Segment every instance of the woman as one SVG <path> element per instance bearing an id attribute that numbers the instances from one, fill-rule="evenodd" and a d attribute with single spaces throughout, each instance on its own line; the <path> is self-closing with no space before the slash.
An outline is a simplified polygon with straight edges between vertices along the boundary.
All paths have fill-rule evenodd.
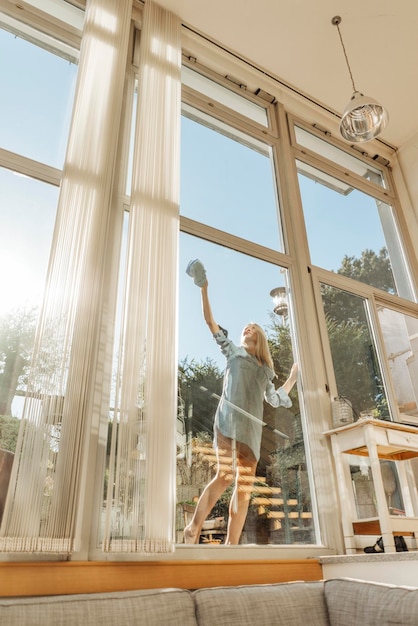
<path id="1" fill-rule="evenodd" d="M 263 424 L 263 399 L 274 407 L 283 406 L 289 408 L 292 403 L 288 395 L 296 382 L 297 374 L 297 364 L 293 365 L 289 377 L 281 388 L 276 390 L 272 382 L 275 375 L 271 356 L 266 336 L 261 327 L 254 323 L 249 324 L 243 329 L 240 346 L 235 345 L 227 336 L 227 332 L 218 325 L 213 316 L 208 296 L 208 284 L 203 264 L 197 259 L 189 263 L 186 271 L 201 289 L 203 317 L 226 359 L 222 396 L 217 407 L 214 424 L 214 445 L 217 457 L 217 473 L 201 494 L 192 520 L 184 530 L 185 543 L 198 543 L 201 529 L 206 518 L 224 491 L 236 480 L 230 504 L 227 534 L 225 544 L 238 544 L 246 517 L 257 465 L 259 459 Z"/>

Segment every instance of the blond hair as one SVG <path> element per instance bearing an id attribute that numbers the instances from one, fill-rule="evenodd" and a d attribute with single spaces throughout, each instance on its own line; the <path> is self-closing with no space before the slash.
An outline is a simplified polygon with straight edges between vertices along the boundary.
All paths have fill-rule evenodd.
<path id="1" fill-rule="evenodd" d="M 257 334 L 257 342 L 255 348 L 255 355 L 258 360 L 267 366 L 274 371 L 274 366 L 273 361 L 268 343 L 267 337 L 262 327 L 252 321 L 249 325 L 253 325 L 255 327 Z"/>

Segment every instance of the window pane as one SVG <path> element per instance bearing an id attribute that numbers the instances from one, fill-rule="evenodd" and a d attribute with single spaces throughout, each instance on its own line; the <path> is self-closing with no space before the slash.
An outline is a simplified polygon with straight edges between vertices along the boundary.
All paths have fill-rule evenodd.
<path id="1" fill-rule="evenodd" d="M 213 81 L 185 66 L 182 66 L 182 83 L 211 98 L 252 120 L 264 126 L 268 127 L 268 120 L 266 108 L 260 106 L 219 84 Z"/>
<path id="2" fill-rule="evenodd" d="M 98 538 L 98 546 L 102 543 L 105 524 L 105 519 L 107 504 L 109 478 L 112 474 L 112 469 L 110 461 L 113 428 L 118 429 L 121 417 L 120 405 L 122 356 L 121 345 L 121 329 L 123 325 L 124 298 L 125 294 L 128 234 L 130 214 L 126 207 L 123 214 L 123 223 L 121 235 L 117 292 L 117 298 L 114 325 L 114 335 L 112 365 L 112 373 L 110 391 L 110 401 L 107 419 L 102 421 L 101 427 L 104 437 L 107 442 L 104 464 L 103 499 L 101 505 L 101 514 L 99 519 Z M 113 533 L 130 525 L 131 510 L 126 510 L 122 502 L 115 499 L 110 521 Z M 129 489 L 136 480 L 136 476 L 130 476 L 128 480 L 130 481 Z"/>
<path id="3" fill-rule="evenodd" d="M 208 117 L 200 116 L 204 123 L 197 120 L 198 112 L 195 119 L 190 119 L 190 110 L 182 117 L 181 190 L 181 211 L 182 215 L 216 228 L 271 248 L 282 250 L 282 238 L 278 215 L 278 207 L 272 163 L 271 149 L 264 144 L 215 121 Z"/>
<path id="4" fill-rule="evenodd" d="M 83 26 L 84 15 L 84 11 L 75 6 L 66 0 L 26 0 L 27 3 L 70 25 L 75 28 L 81 30 Z"/>
<path id="5" fill-rule="evenodd" d="M 390 293 L 413 299 L 413 293 L 409 274 L 407 270 L 391 206 L 384 203 L 317 169 L 297 161 L 298 174 L 311 258 L 314 264 L 328 270 L 336 272 Z"/>
<path id="6" fill-rule="evenodd" d="M 353 156 L 316 136 L 295 125 L 295 130 L 296 140 L 298 144 L 322 156 L 346 169 L 351 171 L 380 186 L 385 187 L 385 181 L 381 170 L 372 166 L 364 161 Z"/>
<path id="7" fill-rule="evenodd" d="M 379 516 L 378 515 L 374 483 L 370 466 L 370 459 L 366 456 L 357 456 L 351 455 L 346 455 L 346 461 L 349 461 L 357 515 L 358 519 L 365 519 Z M 381 472 L 388 509 L 390 515 L 405 515 L 405 510 L 396 463 L 388 460 L 380 460 Z"/>
<path id="8" fill-rule="evenodd" d="M 0 29 L 0 73 L 2 77 L 2 96 L 0 100 L 0 147 L 52 166 L 61 169 L 63 165 L 69 129 L 77 66 L 58 56 Z"/>
<path id="9" fill-rule="evenodd" d="M 321 291 L 338 394 L 351 402 L 355 419 L 366 415 L 386 420 L 390 419 L 390 414 L 374 341 L 370 328 L 366 306 L 366 301 L 360 297 L 328 285 L 321 284 Z"/>
<path id="10" fill-rule="evenodd" d="M 22 403 L 21 395 L 25 385 L 25 374 L 31 354 L 34 329 L 37 315 L 42 298 L 52 239 L 58 196 L 58 188 L 27 177 L 17 175 L 7 170 L 0 169 L 0 221 L 2 225 L 0 232 L 0 259 L 2 294 L 0 305 L 1 334 L 0 339 L 0 415 L 21 415 Z"/>
<path id="11" fill-rule="evenodd" d="M 129 141 L 128 161 L 127 168 L 126 187 L 125 191 L 127 196 L 129 196 L 131 192 L 132 180 L 132 174 L 135 139 L 135 129 L 136 119 L 138 100 L 138 82 L 136 78 L 135 82 L 133 98 L 132 107 L 131 123 Z"/>
<path id="12" fill-rule="evenodd" d="M 184 271 L 190 259 L 198 258 L 204 261 L 209 281 L 210 300 L 214 316 L 235 344 L 240 344 L 241 329 L 253 320 L 263 327 L 268 337 L 276 374 L 275 386 L 280 386 L 288 376 L 293 361 L 292 338 L 289 311 L 281 308 L 282 315 L 275 316 L 270 292 L 276 287 L 286 287 L 287 281 L 286 271 L 278 267 L 187 235 L 181 234 L 180 265 L 179 394 L 177 428 L 177 542 L 183 543 L 183 528 L 191 518 L 197 499 L 213 476 L 216 466 L 216 456 L 212 445 L 214 416 L 222 389 L 225 360 L 203 319 L 200 300 L 200 290 Z M 250 502 L 240 543 L 275 544 L 314 543 L 315 539 L 308 474 L 297 390 L 295 385 L 291 393 L 293 404 L 290 409 L 280 407 L 276 409 L 265 403 L 263 419 L 268 425 L 262 431 L 260 454 L 254 485 L 249 484 Z M 232 486 L 226 490 L 208 516 L 200 536 L 200 543 L 224 543 L 232 490 Z M 231 471 L 231 458 L 222 458 L 222 467 L 225 472 Z"/>
<path id="13" fill-rule="evenodd" d="M 407 423 L 418 424 L 418 408 L 417 404 L 418 392 L 418 362 L 417 358 L 418 348 L 418 319 L 414 317 L 383 306 L 378 306 L 378 317 L 384 341 L 386 353 L 397 405 L 398 419 Z"/>

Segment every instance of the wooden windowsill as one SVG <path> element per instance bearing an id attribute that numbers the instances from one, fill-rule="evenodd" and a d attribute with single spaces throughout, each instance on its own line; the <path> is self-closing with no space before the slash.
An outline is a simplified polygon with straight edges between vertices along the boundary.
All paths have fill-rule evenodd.
<path id="1" fill-rule="evenodd" d="M 206 587 L 277 583 L 298 580 L 322 580 L 322 566 L 317 558 L 291 560 L 229 561 L 219 561 L 127 562 L 68 561 L 64 562 L 8 562 L 0 563 L 0 597 L 36 596 L 103 592 L 172 587 L 191 589 Z"/>

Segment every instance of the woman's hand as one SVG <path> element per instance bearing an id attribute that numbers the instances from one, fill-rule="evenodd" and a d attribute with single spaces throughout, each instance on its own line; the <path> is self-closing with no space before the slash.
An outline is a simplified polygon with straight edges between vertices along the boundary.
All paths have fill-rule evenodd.
<path id="1" fill-rule="evenodd" d="M 294 384 L 297 380 L 298 372 L 299 372 L 299 368 L 297 363 L 294 363 L 292 366 L 289 376 L 289 379 L 293 381 Z"/>
<path id="2" fill-rule="evenodd" d="M 290 373 L 288 378 L 283 385 L 283 389 L 289 394 L 295 383 L 296 383 L 299 369 L 297 363 L 293 363 Z"/>

